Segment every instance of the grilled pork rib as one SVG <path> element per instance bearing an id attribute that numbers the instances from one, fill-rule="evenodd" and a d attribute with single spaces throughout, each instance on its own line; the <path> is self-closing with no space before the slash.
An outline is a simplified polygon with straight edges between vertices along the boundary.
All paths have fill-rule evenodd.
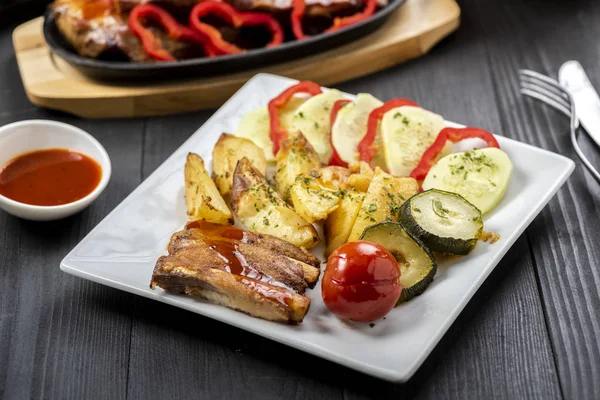
<path id="1" fill-rule="evenodd" d="M 295 251 L 290 249 L 287 243 L 265 235 L 258 235 L 236 228 L 199 221 L 188 225 L 187 229 L 174 233 L 168 246 L 168 255 L 160 257 L 156 264 L 152 278 L 151 287 L 158 286 L 169 291 L 197 296 L 218 304 L 241 311 L 254 316 L 278 322 L 295 323 L 301 322 L 310 304 L 310 299 L 303 296 L 307 287 L 314 285 L 320 270 L 298 259 L 314 262 L 313 258 L 300 250 Z"/>
<path id="2" fill-rule="evenodd" d="M 309 252 L 290 243 L 270 235 L 265 235 L 257 233 L 219 225 L 211 224 L 205 221 L 193 221 L 187 224 L 186 229 L 197 228 L 205 231 L 211 229 L 220 231 L 219 235 L 235 235 L 235 239 L 242 241 L 243 243 L 256 244 L 261 247 L 264 247 L 288 257 L 309 265 L 319 269 L 321 264 L 320 260 Z"/>

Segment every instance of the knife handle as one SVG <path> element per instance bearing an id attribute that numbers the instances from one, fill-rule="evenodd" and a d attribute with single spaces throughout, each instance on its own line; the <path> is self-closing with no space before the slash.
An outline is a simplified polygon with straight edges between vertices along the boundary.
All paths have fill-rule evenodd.
<path id="1" fill-rule="evenodd" d="M 559 82 L 565 89 L 571 93 L 575 106 L 576 114 L 581 124 L 592 139 L 600 146 L 600 98 L 580 63 L 576 61 L 568 61 L 562 65 L 559 71 Z"/>

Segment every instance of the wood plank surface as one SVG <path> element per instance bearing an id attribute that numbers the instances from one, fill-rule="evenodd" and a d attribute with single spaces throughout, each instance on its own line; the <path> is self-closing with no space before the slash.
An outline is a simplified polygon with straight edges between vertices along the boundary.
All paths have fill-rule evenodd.
<path id="1" fill-rule="evenodd" d="M 0 399 L 68 399 L 116 399 L 126 397 L 131 318 L 131 296 L 120 291 L 67 275 L 61 272 L 58 266 L 63 257 L 140 182 L 141 148 L 143 120 L 122 121 L 118 126 L 106 121 L 84 121 L 59 113 L 45 111 L 34 107 L 28 102 L 18 77 L 16 61 L 11 51 L 10 25 L 0 30 L 0 101 L 0 125 L 24 119 L 53 119 L 76 125 L 94 135 L 109 152 L 114 170 L 120 172 L 114 175 L 106 190 L 91 207 L 76 216 L 57 222 L 39 223 L 24 221 L 0 212 L 0 355 Z"/>
<path id="2" fill-rule="evenodd" d="M 55 119 L 76 125 L 92 133 L 105 147 L 111 156 L 113 167 L 120 172 L 94 204 L 79 215 L 57 222 L 39 223 L 24 221 L 0 212 L 0 281 L 3 285 L 0 291 L 0 356 L 3 360 L 0 367 L 0 398 L 9 399 L 40 398 L 103 399 L 124 397 L 126 392 L 131 320 L 129 294 L 61 273 L 58 266 L 64 255 L 134 188 L 139 184 L 140 151 L 131 152 L 141 146 L 141 125 L 139 121 L 126 122 L 119 127 L 112 127 L 106 122 L 88 123 L 61 115 L 36 110 L 0 118 L 0 123 L 4 124 L 18 119 L 41 118 Z"/>
<path id="3" fill-rule="evenodd" d="M 564 397 L 568 399 L 600 399 L 600 277 L 599 214 L 600 187 L 584 169 L 571 145 L 568 132 L 568 121 L 559 113 L 531 99 L 524 99 L 518 93 L 517 69 L 530 68 L 555 77 L 561 64 L 570 59 L 576 58 L 583 64 L 596 88 L 600 88 L 600 49 L 597 42 L 600 32 L 600 3 L 595 1 L 559 2 L 524 2 L 516 0 L 508 0 L 500 3 L 480 5 L 478 9 L 483 16 L 481 22 L 496 85 L 496 96 L 500 100 L 502 118 L 505 131 L 514 138 L 567 156 L 578 162 L 575 172 L 557 196 L 534 222 L 527 232 L 532 244 L 544 306 L 546 320 L 552 342 Z M 579 142 L 596 166 L 600 167 L 600 150 L 584 135 Z M 505 18 L 492 18 L 501 12 Z"/>
<path id="4" fill-rule="evenodd" d="M 63 114 L 35 109 L 26 99 L 11 50 L 10 33 L 17 21 L 0 28 L 0 124 L 28 118 L 50 118 L 78 125 L 98 138 L 110 154 L 115 172 L 106 191 L 91 208 L 67 220 L 53 223 L 30 223 L 0 213 L 0 395 L 2 399 L 42 398 L 47 399 L 195 398 L 208 399 L 364 399 L 368 398 L 469 399 L 593 399 L 600 398 L 599 300 L 600 250 L 595 241 L 599 234 L 600 187 L 579 166 L 570 180 L 496 268 L 414 377 L 405 385 L 388 384 L 201 316 L 66 275 L 57 268 L 63 256 L 211 115 L 209 111 L 170 117 L 108 121 L 95 120 L 83 121 Z M 421 59 L 337 86 L 349 92 L 370 92 L 384 100 L 399 96 L 412 98 L 452 120 L 480 126 L 573 157 L 566 130 L 566 121 L 560 115 L 518 95 L 517 68 L 527 67 L 550 73 L 568 58 L 579 58 L 596 86 L 600 88 L 600 49 L 596 43 L 600 28 L 600 4 L 593 1 L 560 2 L 509 0 L 493 2 L 462 1 L 462 28 Z M 583 137 L 581 142 L 600 167 L 600 151 Z"/>

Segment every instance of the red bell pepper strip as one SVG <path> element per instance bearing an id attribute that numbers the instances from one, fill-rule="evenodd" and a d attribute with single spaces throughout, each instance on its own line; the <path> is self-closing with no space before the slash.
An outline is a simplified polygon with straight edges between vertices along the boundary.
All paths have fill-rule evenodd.
<path id="1" fill-rule="evenodd" d="M 276 155 L 279 150 L 281 141 L 287 136 L 287 132 L 284 127 L 281 126 L 279 115 L 279 110 L 286 105 L 293 96 L 298 93 L 307 93 L 313 96 L 322 93 L 321 87 L 316 83 L 308 81 L 302 81 L 288 88 L 268 103 L 268 109 L 270 120 L 270 137 L 273 143 L 273 154 Z"/>
<path id="2" fill-rule="evenodd" d="M 410 100 L 401 98 L 397 98 L 389 101 L 371 111 L 368 118 L 367 128 L 367 132 L 359 144 L 358 149 L 360 160 L 369 163 L 372 159 L 378 149 L 373 144 L 374 140 L 375 140 L 379 122 L 385 113 L 394 108 L 405 106 L 421 107 L 418 104 Z"/>
<path id="3" fill-rule="evenodd" d="M 366 5 L 363 11 L 347 17 L 336 17 L 333 22 L 332 26 L 328 28 L 325 32 L 332 32 L 366 19 L 373 15 L 376 10 L 377 4 L 377 0 L 366 0 Z M 294 35 L 297 40 L 301 40 L 309 37 L 304 33 L 302 25 L 302 20 L 305 14 L 306 5 L 305 0 L 292 0 L 291 25 Z"/>
<path id="4" fill-rule="evenodd" d="M 333 146 L 332 135 L 330 131 L 330 144 L 332 148 L 332 155 L 329 161 L 328 165 L 335 166 L 348 167 L 348 164 L 342 160 L 334 145 Z M 330 116 L 330 126 L 332 131 L 332 129 L 338 113 L 341 108 L 351 101 L 346 99 L 337 100 L 333 105 Z"/>
<path id="5" fill-rule="evenodd" d="M 236 54 L 245 51 L 237 46 L 224 40 L 219 30 L 212 26 L 201 21 L 201 18 L 207 15 L 213 15 L 222 19 L 236 28 L 244 26 L 265 26 L 270 32 L 272 36 L 271 40 L 265 47 L 274 47 L 282 43 L 284 38 L 284 34 L 283 29 L 277 20 L 269 14 L 252 12 L 240 12 L 230 5 L 224 2 L 212 0 L 206 0 L 196 5 L 192 10 L 190 16 L 190 24 L 193 29 L 209 37 L 214 48 L 221 54 Z"/>
<path id="6" fill-rule="evenodd" d="M 338 17 L 334 18 L 333 25 L 324 32 L 332 32 L 340 29 L 347 26 L 357 23 L 366 19 L 373 15 L 375 13 L 377 5 L 377 0 L 366 0 L 366 5 L 363 11 L 350 16 L 344 17 Z"/>
<path id="7" fill-rule="evenodd" d="M 292 31 L 294 35 L 297 40 L 301 40 L 309 37 L 304 33 L 302 25 L 302 19 L 305 13 L 306 3 L 305 5 L 305 0 L 292 0 L 292 10 L 290 19 Z"/>
<path id="8" fill-rule="evenodd" d="M 487 143 L 488 147 L 492 147 L 499 148 L 499 145 L 493 134 L 483 129 L 470 127 L 462 128 L 455 128 L 447 127 L 442 129 L 433 143 L 424 153 L 417 167 L 413 169 L 410 176 L 417 180 L 423 180 L 426 176 L 431 168 L 435 163 L 436 159 L 444 147 L 447 141 L 449 140 L 454 143 L 456 143 L 465 139 L 476 138 L 482 139 Z"/>
<path id="9" fill-rule="evenodd" d="M 163 48 L 159 39 L 147 28 L 143 26 L 140 20 L 141 18 L 150 19 L 160 24 L 167 32 L 171 38 L 184 40 L 200 44 L 202 45 L 207 56 L 214 57 L 214 50 L 210 44 L 209 38 L 189 28 L 180 24 L 165 10 L 155 5 L 149 4 L 142 4 L 133 8 L 129 17 L 128 24 L 130 29 L 142 42 L 143 48 L 150 57 L 160 61 L 176 61 L 175 57 L 169 52 Z"/>

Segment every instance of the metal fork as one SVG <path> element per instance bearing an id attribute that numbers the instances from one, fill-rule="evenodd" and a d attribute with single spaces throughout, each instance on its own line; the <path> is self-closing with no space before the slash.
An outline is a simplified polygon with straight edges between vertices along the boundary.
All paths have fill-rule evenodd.
<path id="1" fill-rule="evenodd" d="M 577 140 L 577 132 L 580 125 L 576 113 L 575 104 L 570 93 L 561 86 L 559 82 L 549 77 L 534 71 L 524 69 L 519 71 L 519 78 L 521 87 L 520 92 L 523 94 L 541 101 L 561 112 L 570 118 L 570 135 L 572 144 L 578 156 L 588 170 L 596 180 L 600 183 L 600 173 L 596 170 L 582 151 Z"/>

